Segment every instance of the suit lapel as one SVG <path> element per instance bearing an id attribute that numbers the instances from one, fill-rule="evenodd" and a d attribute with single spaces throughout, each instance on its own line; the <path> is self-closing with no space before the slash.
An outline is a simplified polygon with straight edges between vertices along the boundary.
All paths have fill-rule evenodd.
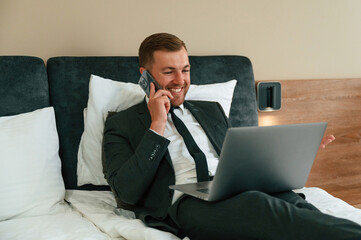
<path id="1" fill-rule="evenodd" d="M 202 127 L 216 151 L 219 156 L 220 154 L 225 134 L 228 127 L 223 124 L 224 119 L 217 119 L 209 116 L 209 112 L 205 112 L 202 108 L 197 106 L 197 101 L 185 101 L 184 106 L 189 109 L 192 114 L 196 119 Z M 144 125 L 145 129 L 149 129 L 151 123 L 151 119 L 147 105 L 145 99 L 142 104 L 139 105 L 138 118 L 143 125 Z M 173 167 L 172 161 L 169 153 L 167 149 L 165 156 L 169 164 Z"/>
<path id="2" fill-rule="evenodd" d="M 184 105 L 187 109 L 189 109 L 192 114 L 196 119 L 202 127 L 216 151 L 219 156 L 221 154 L 220 153 L 224 137 L 224 135 L 227 129 L 227 127 L 222 124 L 222 120 L 220 119 L 216 119 L 209 116 L 209 113 L 206 113 L 203 109 L 198 107 L 194 101 L 190 102 L 191 101 L 186 101 L 185 100 Z"/>

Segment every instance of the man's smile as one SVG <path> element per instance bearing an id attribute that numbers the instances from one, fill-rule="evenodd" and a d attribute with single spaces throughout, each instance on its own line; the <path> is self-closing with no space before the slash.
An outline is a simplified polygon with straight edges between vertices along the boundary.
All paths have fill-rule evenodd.
<path id="1" fill-rule="evenodd" d="M 167 90 L 173 94 L 171 95 L 175 95 L 183 93 L 183 91 L 186 87 L 186 85 L 181 85 L 183 86 L 172 86 L 166 87 L 166 91 Z"/>
<path id="2" fill-rule="evenodd" d="M 167 89 L 171 92 L 179 93 L 182 89 L 183 88 L 169 88 L 171 89 Z"/>

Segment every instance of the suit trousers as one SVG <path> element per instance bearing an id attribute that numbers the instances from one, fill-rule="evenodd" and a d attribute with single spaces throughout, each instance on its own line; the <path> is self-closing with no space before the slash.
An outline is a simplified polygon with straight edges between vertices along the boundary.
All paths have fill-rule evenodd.
<path id="1" fill-rule="evenodd" d="M 256 191 L 249 191 L 237 195 L 231 198 L 220 201 L 212 202 L 205 201 L 189 196 L 184 196 L 170 208 L 169 212 L 172 220 L 179 228 L 178 236 L 182 238 L 186 236 L 192 240 L 203 239 L 210 239 L 214 240 L 219 239 L 255 239 L 280 240 L 285 239 L 289 240 L 338 239 L 361 239 L 361 226 L 351 221 L 334 217 L 320 212 L 317 208 L 310 204 L 297 194 L 291 191 L 271 195 Z"/>

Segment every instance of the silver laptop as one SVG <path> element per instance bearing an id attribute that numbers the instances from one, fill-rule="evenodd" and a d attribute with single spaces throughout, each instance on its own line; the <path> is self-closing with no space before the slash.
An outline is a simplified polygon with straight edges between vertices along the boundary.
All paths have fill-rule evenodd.
<path id="1" fill-rule="evenodd" d="M 217 169 L 213 181 L 209 181 L 196 183 L 177 185 L 171 185 L 170 188 L 207 201 L 216 201 L 224 199 L 245 191 L 256 190 L 268 193 L 273 193 L 297 189 L 304 187 L 328 123 L 307 123 L 303 124 L 284 125 L 261 127 L 246 127 L 232 128 L 228 129 L 222 149 Z"/>

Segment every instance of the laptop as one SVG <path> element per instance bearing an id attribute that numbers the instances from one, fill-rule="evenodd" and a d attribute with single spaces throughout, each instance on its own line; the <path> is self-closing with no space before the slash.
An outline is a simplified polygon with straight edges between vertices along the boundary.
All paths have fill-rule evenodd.
<path id="1" fill-rule="evenodd" d="M 212 181 L 194 183 L 169 186 L 170 188 L 207 201 L 216 201 L 228 198 L 242 192 L 252 190 L 256 190 L 268 193 L 274 193 L 297 189 L 304 187 L 308 177 L 328 123 L 306 123 L 304 124 L 298 124 L 258 127 L 245 127 L 231 128 L 227 131 L 215 175 Z"/>

